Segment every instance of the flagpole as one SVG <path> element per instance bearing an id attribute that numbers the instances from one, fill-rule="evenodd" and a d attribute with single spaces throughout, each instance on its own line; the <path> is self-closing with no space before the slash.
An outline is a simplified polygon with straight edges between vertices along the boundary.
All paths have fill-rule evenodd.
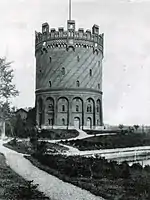
<path id="1" fill-rule="evenodd" d="M 72 10 L 71 5 L 71 0 L 69 0 L 69 20 L 71 20 L 71 8 Z"/>

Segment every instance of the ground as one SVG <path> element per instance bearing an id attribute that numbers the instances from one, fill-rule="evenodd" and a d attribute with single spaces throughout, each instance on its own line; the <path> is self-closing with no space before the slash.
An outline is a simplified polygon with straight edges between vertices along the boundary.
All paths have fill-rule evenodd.
<path id="1" fill-rule="evenodd" d="M 4 153 L 7 162 L 10 167 L 18 174 L 22 176 L 25 180 L 29 181 L 33 180 L 33 184 L 38 184 L 38 190 L 42 192 L 51 199 L 56 200 L 62 200 L 66 199 L 77 200 L 103 200 L 103 198 L 95 196 L 88 191 L 85 190 L 68 183 L 64 182 L 57 178 L 49 174 L 42 170 L 41 170 L 35 166 L 21 154 L 14 151 L 3 146 L 3 142 L 1 140 L 0 142 L 0 152 Z M 18 200 L 22 200 L 24 199 L 20 199 Z"/>
<path id="2" fill-rule="evenodd" d="M 5 158 L 3 154 L 0 154 L 0 199 L 3 200 L 9 200 L 7 199 L 16 200 L 31 200 L 32 197 L 32 200 L 42 199 L 45 200 L 50 198 L 44 198 L 44 195 L 36 190 L 32 188 L 32 190 L 29 190 L 28 189 L 29 182 L 25 181 L 22 177 L 17 174 L 9 167 L 7 165 L 5 161 Z M 32 193 L 29 194 L 29 191 L 30 192 Z M 27 192 L 27 190 L 28 191 L 28 195 Z"/>
<path id="3" fill-rule="evenodd" d="M 142 166 L 136 165 L 132 168 L 126 163 L 123 165 L 119 165 L 115 162 L 109 162 L 96 156 L 94 159 L 93 154 L 97 153 L 102 155 L 112 156 L 112 154 L 128 154 L 134 153 L 135 149 L 139 153 L 138 151 L 150 151 L 150 147 L 136 147 L 132 148 L 108 149 L 85 151 L 81 151 L 75 148 L 60 144 L 55 143 L 59 141 L 61 143 L 67 140 L 40 140 L 40 148 L 36 148 L 37 153 L 28 158 L 34 165 L 34 166 L 21 155 L 17 153 L 12 153 L 12 151 L 7 149 L 9 155 L 5 154 L 10 166 L 26 179 L 29 180 L 33 179 L 35 184 L 36 183 L 40 184 L 39 190 L 42 191 L 51 198 L 55 197 L 56 200 L 67 199 L 76 199 L 80 200 L 87 199 L 98 200 L 102 199 L 101 196 L 106 199 L 114 200 L 149 200 L 150 182 L 149 183 L 150 171 L 149 167 L 142 168 Z M 99 134 L 96 138 L 92 135 L 87 135 L 84 131 L 80 131 L 80 133 L 74 140 L 74 144 L 79 140 L 82 144 L 82 140 L 91 140 L 94 144 L 96 141 L 101 142 Z M 19 141 L 19 146 L 12 146 L 12 148 L 18 151 L 22 150 L 22 144 L 26 145 L 30 143 L 29 141 Z M 115 135 L 107 136 L 109 134 L 105 134 L 105 137 L 111 138 L 111 143 L 115 142 L 115 138 L 121 138 L 126 136 L 119 136 Z M 45 145 L 50 151 L 45 153 Z M 137 138 L 131 135 L 132 139 L 139 141 Z M 25 145 L 24 153 L 31 153 L 25 151 L 27 149 Z M 130 139 L 129 134 L 126 139 Z M 80 188 L 90 191 L 90 193 Z M 70 137 L 69 142 L 73 141 Z M 85 155 L 90 157 L 86 158 L 85 159 Z M 5 147 L 3 151 L 7 151 Z M 15 158 L 17 162 L 13 162 Z M 23 169 L 19 167 L 24 166 Z M 62 182 L 64 181 L 69 182 L 69 183 Z M 127 144 L 124 140 L 123 143 Z M 74 186 L 68 183 L 76 185 Z M 134 142 L 134 140 L 130 143 Z M 91 193 L 93 193 L 93 197 Z"/>

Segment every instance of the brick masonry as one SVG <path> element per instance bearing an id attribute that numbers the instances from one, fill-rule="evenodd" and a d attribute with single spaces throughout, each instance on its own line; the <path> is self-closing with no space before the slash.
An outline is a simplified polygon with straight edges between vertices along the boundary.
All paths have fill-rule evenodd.
<path id="1" fill-rule="evenodd" d="M 75 30 L 75 21 L 71 21 L 67 20 L 67 31 L 60 27 L 57 31 L 54 29 L 49 30 L 49 26 L 46 22 L 42 26 L 42 33 L 36 33 L 35 47 L 36 67 L 36 116 L 38 125 L 43 127 L 64 126 L 64 127 L 73 126 L 81 128 L 86 127 L 92 128 L 103 125 L 102 98 L 102 70 L 103 48 L 103 34 L 99 34 L 99 28 L 97 25 L 93 25 L 92 32 L 88 30 L 85 33 L 83 29 Z"/>

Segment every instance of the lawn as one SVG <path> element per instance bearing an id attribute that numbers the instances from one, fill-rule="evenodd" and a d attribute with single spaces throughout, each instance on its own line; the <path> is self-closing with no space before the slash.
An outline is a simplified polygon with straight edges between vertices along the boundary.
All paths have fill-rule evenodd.
<path id="1" fill-rule="evenodd" d="M 6 147 L 16 151 L 19 153 L 27 154 L 31 154 L 36 150 L 42 151 L 40 150 L 42 150 L 48 153 L 57 153 L 64 152 L 68 150 L 69 149 L 61 145 L 55 143 L 51 143 L 42 141 L 36 141 L 35 144 L 30 142 L 31 141 L 23 141 L 11 140 L 11 141 L 3 145 Z M 42 149 L 43 148 L 45 149 Z"/>
<path id="2" fill-rule="evenodd" d="M 126 162 L 119 164 L 113 161 L 108 161 L 104 159 L 96 157 L 97 158 L 88 158 L 76 156 L 69 156 L 69 157 L 61 155 L 46 155 L 34 154 L 30 157 L 27 157 L 31 162 L 39 168 L 65 181 L 87 190 L 96 195 L 104 198 L 108 200 L 150 200 L 150 169 L 149 165 L 144 168 L 138 164 L 134 164 L 131 168 Z"/>
<path id="3" fill-rule="evenodd" d="M 5 159 L 3 155 L 1 153 L 0 155 L 0 199 L 3 200 L 38 200 L 36 199 L 43 200 L 50 199 L 46 197 L 40 192 L 37 189 L 36 191 L 36 186 L 33 186 L 31 182 L 26 181 L 21 177 L 14 172 L 11 168 L 6 165 Z"/>
<path id="4" fill-rule="evenodd" d="M 123 134 L 119 133 L 121 134 L 111 135 L 95 136 L 88 138 L 87 138 L 80 140 L 75 140 L 65 141 L 61 143 L 72 146 L 78 148 L 78 149 L 83 151 L 86 150 L 93 150 L 104 149 L 123 148 L 129 147 L 146 146 L 150 146 L 150 135 L 146 134 L 130 133 Z"/>
<path id="5" fill-rule="evenodd" d="M 45 130 L 43 129 L 38 135 L 39 140 L 40 138 L 56 140 L 57 139 L 65 139 L 74 138 L 78 136 L 79 134 L 77 130 L 73 129 L 70 130 L 69 128 L 69 130 L 65 129 L 55 129 Z"/>
<path id="6" fill-rule="evenodd" d="M 45 148 L 50 148 L 52 149 L 53 147 L 57 149 L 57 153 L 59 152 L 58 147 L 61 148 L 55 144 L 52 144 L 48 147 L 47 143 L 39 143 L 39 147 L 37 149 L 31 156 L 26 156 L 34 165 L 43 170 L 57 177 L 62 180 L 73 184 L 79 187 L 87 190 L 96 195 L 108 200 L 150 200 L 150 167 L 146 165 L 143 169 L 139 164 L 134 164 L 131 168 L 125 161 L 121 164 L 117 164 L 117 162 L 112 161 L 108 161 L 103 158 L 93 157 L 89 158 L 77 156 L 67 156 L 59 154 L 55 155 L 46 153 Z M 137 135 L 135 138 L 133 134 L 129 143 L 130 144 L 135 141 L 136 144 L 141 143 L 143 137 Z M 125 135 L 121 135 L 118 140 L 122 144 L 126 144 L 127 138 L 129 141 L 129 135 Z M 93 143 L 102 141 L 101 137 L 92 137 Z M 143 140 L 144 144 L 148 144 L 145 140 L 146 137 L 149 138 L 146 134 Z M 111 138 L 111 143 L 115 141 Z M 85 140 L 89 140 L 92 138 L 88 138 Z M 126 136 L 126 140 L 123 138 Z M 115 137 L 114 135 L 110 137 Z"/>

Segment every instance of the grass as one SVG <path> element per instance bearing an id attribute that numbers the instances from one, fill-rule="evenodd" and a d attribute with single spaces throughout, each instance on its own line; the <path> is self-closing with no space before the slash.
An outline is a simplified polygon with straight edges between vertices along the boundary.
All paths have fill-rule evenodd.
<path id="1" fill-rule="evenodd" d="M 68 156 L 70 157 L 59 155 L 55 156 L 51 155 L 46 155 L 34 154 L 33 157 L 27 157 L 34 165 L 50 174 L 55 176 L 62 180 L 73 184 L 81 188 L 85 189 L 98 196 L 100 196 L 108 200 L 141 200 L 139 199 L 146 200 L 150 200 L 150 168 L 148 165 L 144 168 L 138 164 L 135 164 L 131 167 L 125 162 L 120 165 L 113 161 L 108 162 L 107 160 L 99 158 L 87 158 L 76 156 Z"/>
<path id="2" fill-rule="evenodd" d="M 124 134 L 108 135 L 99 136 L 95 136 L 88 138 L 87 138 L 80 140 L 75 140 L 65 141 L 61 143 L 72 146 L 78 148 L 78 149 L 83 151 L 86 150 L 92 150 L 105 149 L 122 148 L 131 147 L 146 146 L 150 146 L 150 135 L 146 134 L 128 133 Z"/>
<path id="3" fill-rule="evenodd" d="M 25 154 L 29 154 L 33 153 L 33 151 L 32 147 L 30 143 L 26 141 L 22 141 L 18 142 L 20 141 L 11 140 L 10 142 L 3 144 L 4 146 L 10 149 L 18 152 L 19 153 Z"/>
<path id="4" fill-rule="evenodd" d="M 106 130 L 108 129 L 104 130 L 106 129 L 102 130 L 85 130 L 87 129 L 84 130 L 87 134 L 92 135 L 100 134 L 111 133 L 119 133 L 122 131 L 118 129 L 119 130 Z"/>
<path id="5" fill-rule="evenodd" d="M 100 196 L 108 200 L 140 200 L 138 199 L 146 200 L 150 200 L 150 166 L 143 167 L 138 164 L 134 164 L 131 168 L 126 162 L 119 164 L 113 161 L 108 161 L 102 158 L 88 158 L 77 156 L 54 155 L 50 154 L 40 153 L 43 151 L 38 151 L 30 156 L 26 156 L 34 165 L 43 170 L 57 177 L 62 180 L 73 184 L 81 188 L 88 190 L 95 195 Z M 113 136 L 109 136 L 108 141 L 115 144 L 116 140 L 121 143 L 118 145 L 124 145 L 128 143 L 132 145 L 135 141 L 135 145 L 140 144 L 145 141 L 144 145 L 149 143 L 145 140 L 150 138 L 146 135 L 137 135 L 133 134 L 131 135 L 117 135 L 117 137 Z M 101 142 L 103 141 L 102 137 L 108 137 L 106 136 L 102 136 L 100 137 L 92 137 L 93 144 L 97 142 Z M 49 144 L 51 149 L 52 146 L 56 147 L 55 144 Z M 91 138 L 88 138 L 84 140 L 91 140 Z M 45 147 L 45 144 L 42 146 Z M 107 142 L 107 140 L 104 141 Z M 38 149 L 41 150 L 41 148 Z"/>
<path id="6" fill-rule="evenodd" d="M 3 155 L 1 153 L 0 156 L 0 199 L 3 200 L 38 200 L 36 199 L 43 200 L 50 200 L 50 199 L 46 197 L 40 192 L 35 188 L 38 187 L 31 184 L 33 183 L 26 181 L 12 170 L 11 169 L 11 168 L 6 165 L 5 159 Z"/>
<path id="7" fill-rule="evenodd" d="M 74 138 L 78 136 L 79 135 L 78 131 L 71 129 L 72 130 L 68 129 L 70 130 L 64 129 L 55 129 L 45 130 L 43 129 L 38 135 L 39 139 L 41 138 L 42 140 L 42 138 L 46 139 L 50 139 L 54 140 L 59 139 L 65 139 Z"/>
<path id="8" fill-rule="evenodd" d="M 11 140 L 11 141 L 5 144 L 2 144 L 6 147 L 18 152 L 18 153 L 27 154 L 31 154 L 35 151 L 35 147 L 29 142 L 27 141 L 23 141 Z M 64 152 L 68 150 L 69 149 L 61 145 L 55 143 L 51 143 L 43 141 L 39 142 L 40 141 L 36 142 L 36 147 L 40 149 L 39 150 L 43 147 L 41 146 L 44 145 L 44 151 L 51 153 L 57 153 Z"/>

